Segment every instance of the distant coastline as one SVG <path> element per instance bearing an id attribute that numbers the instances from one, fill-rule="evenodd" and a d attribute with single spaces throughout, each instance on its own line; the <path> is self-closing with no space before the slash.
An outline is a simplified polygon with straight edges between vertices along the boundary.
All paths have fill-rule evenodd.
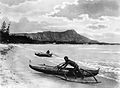
<path id="1" fill-rule="evenodd" d="M 33 33 L 10 33 L 9 31 L 10 25 L 9 23 L 7 27 L 5 22 L 6 21 L 4 21 L 1 28 L 0 33 L 1 37 L 0 35 L 0 43 L 7 44 L 11 43 L 18 44 L 83 44 L 90 45 L 94 44 L 103 45 L 120 45 L 120 43 L 114 43 L 98 42 L 100 41 L 90 39 L 84 36 L 77 33 L 74 29 L 70 30 L 68 30 L 61 32 L 56 32 L 48 31 Z"/>
<path id="2" fill-rule="evenodd" d="M 100 45 L 120 45 L 119 43 L 111 43 L 101 42 L 94 40 L 92 40 L 77 33 L 73 30 L 66 30 L 68 31 L 60 32 L 54 32 L 48 31 L 44 32 L 32 33 L 21 33 L 9 34 L 6 38 L 5 36 L 5 40 L 0 43 L 6 43 L 6 44 L 10 43 L 19 44 L 78 44 L 91 45 L 95 44 Z M 74 32 L 76 33 L 73 33 Z"/>

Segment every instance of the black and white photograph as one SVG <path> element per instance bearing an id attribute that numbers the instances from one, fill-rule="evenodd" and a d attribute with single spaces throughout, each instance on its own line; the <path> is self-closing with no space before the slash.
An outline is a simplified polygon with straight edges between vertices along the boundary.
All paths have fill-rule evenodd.
<path id="1" fill-rule="evenodd" d="M 120 0 L 0 0 L 0 88 L 120 88 Z"/>

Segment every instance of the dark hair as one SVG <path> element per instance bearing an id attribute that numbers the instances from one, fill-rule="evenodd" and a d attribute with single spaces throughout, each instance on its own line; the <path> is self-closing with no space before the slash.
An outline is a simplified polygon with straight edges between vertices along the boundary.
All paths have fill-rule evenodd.
<path id="1" fill-rule="evenodd" d="M 66 62 L 68 60 L 68 56 L 65 56 L 64 59 Z"/>

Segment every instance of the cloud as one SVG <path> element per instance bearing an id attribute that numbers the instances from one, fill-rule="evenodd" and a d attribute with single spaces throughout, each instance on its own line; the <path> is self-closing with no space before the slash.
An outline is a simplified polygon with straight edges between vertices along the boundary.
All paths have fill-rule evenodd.
<path id="1" fill-rule="evenodd" d="M 51 25 L 49 23 L 45 22 L 37 23 L 39 22 L 33 21 L 29 21 L 27 18 L 23 17 L 25 18 L 21 18 L 19 22 L 13 22 L 11 23 L 11 27 L 10 28 L 11 32 L 30 32 L 43 31 L 42 29 L 48 26 L 49 25 Z"/>
<path id="2" fill-rule="evenodd" d="M 74 2 L 74 0 L 0 0 L 0 9 L 1 13 L 0 17 L 8 17 L 10 19 L 17 20 L 17 22 L 20 18 L 25 17 L 33 18 L 37 17 L 35 18 L 39 19 L 39 17 L 44 15 L 44 16 L 49 13 L 53 11 L 55 6 L 58 5 L 60 5 L 64 2 Z"/>
<path id="3" fill-rule="evenodd" d="M 82 33 L 82 35 L 83 35 L 94 40 L 97 40 L 101 42 L 116 43 L 120 43 L 120 34 L 113 33 L 109 33 L 97 34 L 92 34 Z"/>
<path id="4" fill-rule="evenodd" d="M 112 43 L 110 42 L 116 43 L 120 43 L 120 39 L 119 41 L 120 37 L 120 34 L 110 33 L 104 33 L 100 35 L 93 35 L 93 39 L 94 38 L 100 41 L 105 42 L 109 42 Z"/>
<path id="5" fill-rule="evenodd" d="M 35 1 L 33 0 L 0 0 L 0 2 L 9 6 L 18 5 L 21 3 L 23 3 L 27 1 Z"/>
<path id="6" fill-rule="evenodd" d="M 8 6 L 4 4 L 0 3 L 0 5 L 1 9 L 4 14 L 11 13 L 16 14 L 20 13 L 18 14 L 24 14 L 34 11 L 42 10 L 39 8 L 38 9 L 38 4 L 40 4 L 40 2 L 35 1 L 37 2 L 33 1 L 27 1 L 19 5 L 13 6 Z M 42 7 L 41 6 L 41 8 L 42 8 Z"/>
<path id="7" fill-rule="evenodd" d="M 67 25 L 67 23 L 61 20 L 53 20 L 52 22 L 52 20 L 48 22 L 49 21 L 40 21 L 42 22 L 32 21 L 29 20 L 25 17 L 24 17 L 22 18 L 17 22 L 11 21 L 10 32 L 13 32 L 11 33 L 16 32 L 35 32 L 44 31 L 48 30 L 46 31 L 50 30 L 53 31 L 51 30 L 56 30 L 56 31 L 61 29 L 57 27 Z M 6 21 L 7 25 L 10 21 L 7 17 L 3 17 L 5 18 L 0 19 L 0 23 L 1 25 L 3 21 Z"/>
<path id="8" fill-rule="evenodd" d="M 18 5 L 9 6 L 2 3 L 0 3 L 1 13 L 0 17 L 2 18 L 3 17 L 7 17 L 12 20 L 18 21 L 20 18 L 25 17 L 29 17 L 27 18 L 31 17 L 30 18 L 36 17 L 38 20 L 39 16 L 40 16 L 44 15 L 49 12 L 52 11 L 52 7 L 47 8 L 46 6 L 49 6 L 44 3 L 39 0 L 40 1 L 34 0 L 36 1 L 27 1 Z M 44 5 L 41 4 L 43 3 Z"/>
<path id="9" fill-rule="evenodd" d="M 92 18 L 96 19 L 102 16 L 119 16 L 119 7 L 118 0 L 91 0 L 93 1 L 89 0 L 77 0 L 77 4 L 73 3 L 74 4 L 69 3 L 71 4 L 64 4 L 64 8 L 63 6 L 56 8 L 57 12 L 54 13 L 50 16 L 65 17 L 66 17 L 71 20 L 75 18 L 79 19 L 79 16 L 83 14 L 88 14 L 89 17 Z"/>
<path id="10" fill-rule="evenodd" d="M 108 27 L 105 25 L 99 24 L 97 25 L 89 25 L 88 28 L 91 29 L 96 30 L 100 29 L 104 29 Z"/>

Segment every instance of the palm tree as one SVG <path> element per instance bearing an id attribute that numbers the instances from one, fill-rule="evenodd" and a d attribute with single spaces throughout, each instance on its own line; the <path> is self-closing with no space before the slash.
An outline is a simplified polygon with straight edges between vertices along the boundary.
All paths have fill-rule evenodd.
<path id="1" fill-rule="evenodd" d="M 9 42 L 9 33 L 10 23 L 9 23 L 7 28 L 5 20 L 2 24 L 0 32 L 0 38 L 1 36 L 0 42 L 7 42 L 5 43 Z"/>

